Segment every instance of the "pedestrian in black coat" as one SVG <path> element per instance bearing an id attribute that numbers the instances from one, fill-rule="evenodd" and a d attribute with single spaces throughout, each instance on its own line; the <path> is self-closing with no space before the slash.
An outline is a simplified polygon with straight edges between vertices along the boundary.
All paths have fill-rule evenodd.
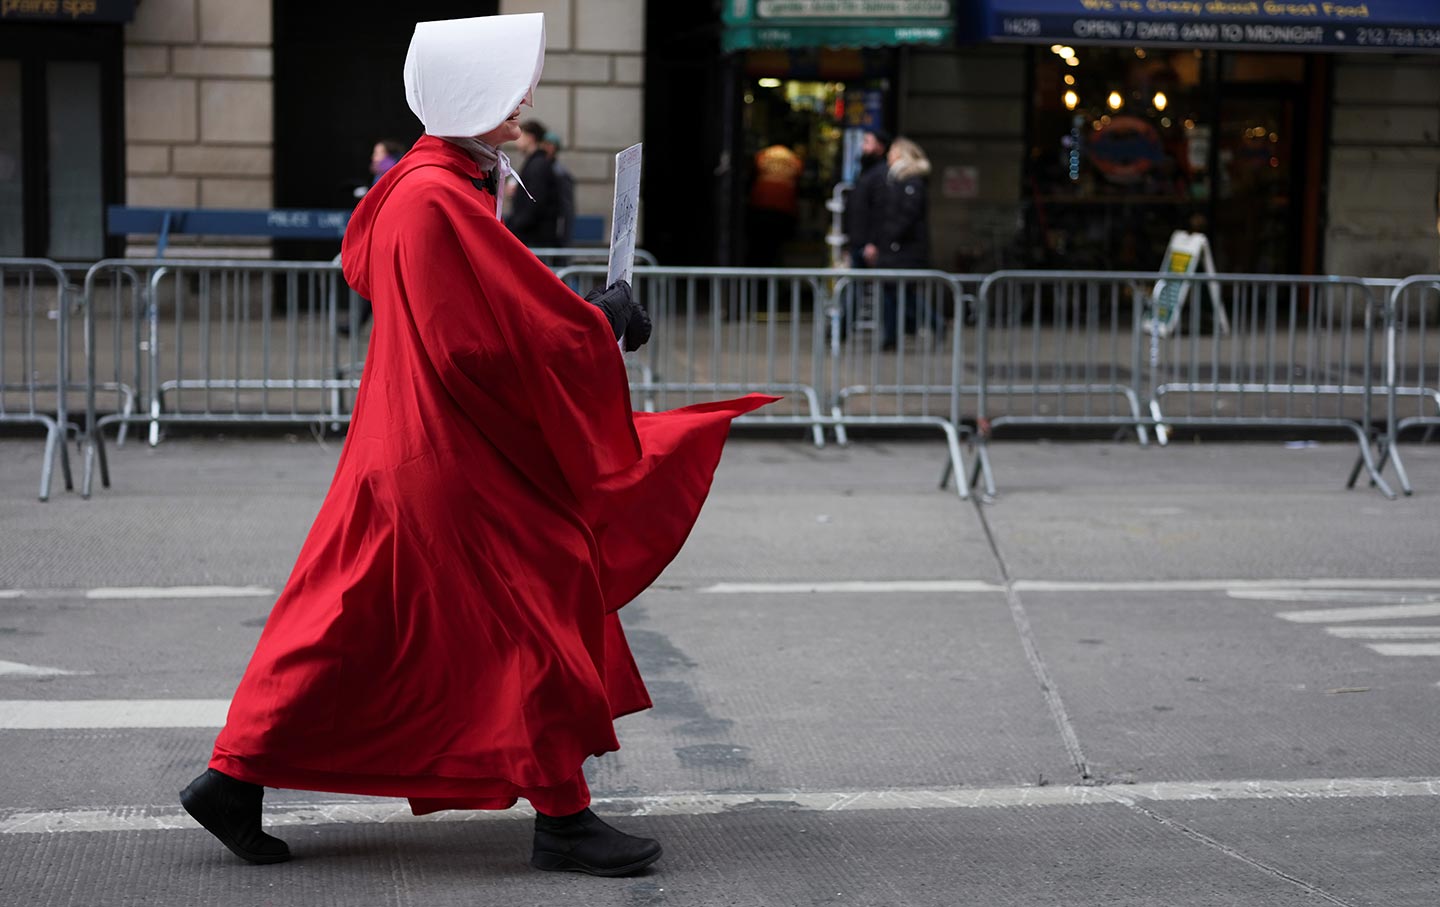
<path id="1" fill-rule="evenodd" d="M 874 254 L 866 249 L 867 265 L 884 269 L 924 269 L 930 267 L 930 249 L 928 215 L 928 177 L 931 171 L 930 162 L 917 144 L 903 137 L 894 139 L 887 156 L 888 169 L 880 214 L 874 235 Z M 917 311 L 922 305 L 917 284 L 905 280 L 885 283 L 882 311 L 881 348 L 893 349 L 898 340 L 902 302 L 907 333 L 914 333 Z M 928 321 L 938 324 L 939 311 L 926 313 Z"/>
<path id="2" fill-rule="evenodd" d="M 864 134 L 861 150 L 860 171 L 851 190 L 847 204 L 847 231 L 852 267 L 863 268 L 868 266 L 865 261 L 865 248 L 875 244 L 874 234 L 883 204 L 888 170 L 887 155 L 891 138 L 880 130 L 869 130 Z"/>
<path id="3" fill-rule="evenodd" d="M 504 220 L 510 231 L 527 246 L 533 248 L 552 248 L 561 245 L 557 227 L 560 222 L 560 193 L 554 159 L 542 143 L 547 131 L 544 124 L 534 119 L 521 124 L 521 138 L 516 142 L 527 157 L 518 174 L 525 191 L 518 191 L 507 187 L 509 210 Z"/>

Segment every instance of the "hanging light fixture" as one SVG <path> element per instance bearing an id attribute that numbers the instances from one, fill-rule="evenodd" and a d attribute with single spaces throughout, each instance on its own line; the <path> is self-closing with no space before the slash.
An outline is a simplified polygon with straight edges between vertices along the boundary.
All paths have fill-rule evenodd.
<path id="1" fill-rule="evenodd" d="M 1153 104 L 1156 110 L 1160 111 L 1164 111 L 1168 104 L 1168 99 L 1166 95 L 1163 91 L 1157 91 L 1153 98 Z"/>
<path id="2" fill-rule="evenodd" d="M 1078 94 L 1072 89 L 1065 92 L 1063 96 L 1064 103 L 1067 110 L 1074 110 L 1078 104 Z"/>
<path id="3" fill-rule="evenodd" d="M 1121 95 L 1118 91 L 1112 90 L 1107 97 L 1107 103 L 1111 110 L 1119 110 L 1123 105 L 1123 99 Z"/>

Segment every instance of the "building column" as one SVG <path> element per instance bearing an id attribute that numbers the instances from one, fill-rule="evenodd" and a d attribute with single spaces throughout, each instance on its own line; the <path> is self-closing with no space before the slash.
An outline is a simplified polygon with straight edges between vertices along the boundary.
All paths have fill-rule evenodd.
<path id="1" fill-rule="evenodd" d="M 273 56 L 270 0 L 145 0 L 125 32 L 126 204 L 134 206 L 190 208 L 269 208 L 273 202 Z M 268 241 L 227 242 L 225 252 L 254 256 L 268 254 Z M 154 247 L 147 242 L 130 245 L 127 254 L 150 254 Z M 223 251 L 210 244 L 207 255 Z M 185 246 L 189 238 L 176 238 L 177 245 Z"/>
<path id="2" fill-rule="evenodd" d="M 644 0 L 611 0 L 605 3 L 582 0 L 500 0 L 501 14 L 543 12 L 546 16 L 547 54 L 541 82 L 536 91 L 533 115 L 562 136 L 563 148 L 559 156 L 576 178 L 576 215 L 604 217 L 607 237 L 613 200 L 614 154 L 643 139 Z"/>

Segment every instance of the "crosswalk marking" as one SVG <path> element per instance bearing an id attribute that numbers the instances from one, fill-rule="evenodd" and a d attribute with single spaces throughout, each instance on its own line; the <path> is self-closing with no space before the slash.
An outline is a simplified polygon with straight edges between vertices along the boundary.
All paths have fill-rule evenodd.
<path id="1" fill-rule="evenodd" d="M 77 672 L 50 667 L 0 660 L 0 676 L 50 676 L 71 675 L 90 672 Z"/>
<path id="2" fill-rule="evenodd" d="M 1338 638 L 1383 640 L 1400 639 L 1425 639 L 1429 638 L 1440 639 L 1440 624 L 1430 626 L 1342 626 L 1325 628 L 1327 633 Z"/>
<path id="3" fill-rule="evenodd" d="M 0 700 L 0 730 L 114 729 L 119 728 L 218 728 L 224 725 L 230 700 L 214 700 Z"/>
<path id="4" fill-rule="evenodd" d="M 1431 657 L 1440 656 L 1440 643 L 1373 643 L 1366 646 L 1382 655 L 1406 657 Z"/>
<path id="5" fill-rule="evenodd" d="M 1284 620 L 1300 623 L 1354 622 L 1425 617 L 1440 617 L 1440 603 L 1433 604 L 1401 605 L 1385 605 L 1369 607 L 1355 607 L 1279 612 L 1276 616 Z"/>
<path id="6" fill-rule="evenodd" d="M 1132 803 L 1249 800 L 1295 800 L 1440 796 L 1440 779 L 1346 779 L 1200 781 L 1108 786 L 1023 786 L 1011 787 L 716 794 L 683 792 L 639 797 L 598 797 L 593 804 L 598 813 L 617 816 L 688 816 L 724 813 L 747 808 L 775 808 L 796 811 L 853 812 L 857 811 L 1034 808 L 1058 806 L 1118 806 Z M 264 822 L 270 828 L 300 825 L 417 823 L 512 820 L 528 818 L 534 814 L 523 806 L 504 811 L 449 811 L 416 818 L 401 800 L 356 797 L 342 801 L 288 802 L 266 808 Z M 119 806 L 115 807 L 0 813 L 0 835 L 180 830 L 198 830 L 198 826 L 176 806 Z"/>

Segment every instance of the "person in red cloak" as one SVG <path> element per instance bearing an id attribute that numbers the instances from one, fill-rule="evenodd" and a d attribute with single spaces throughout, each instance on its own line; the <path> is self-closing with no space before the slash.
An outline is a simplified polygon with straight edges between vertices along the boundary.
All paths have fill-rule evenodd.
<path id="1" fill-rule="evenodd" d="M 650 321 L 622 282 L 588 302 L 573 293 L 515 238 L 497 216 L 509 163 L 497 147 L 518 136 L 518 115 L 539 77 L 544 43 L 541 14 L 419 23 L 406 63 L 407 92 L 428 133 L 368 193 L 353 215 L 341 251 L 346 281 L 374 303 L 375 323 L 350 429 L 331 487 L 232 701 L 208 769 L 180 794 L 185 810 L 235 854 L 256 864 L 287 860 L 289 847 L 260 828 L 264 786 L 409 798 L 416 815 L 451 809 L 506 809 L 525 798 L 537 811 L 532 866 L 620 876 L 640 870 L 661 856 L 658 842 L 621 833 L 591 813 L 582 762 L 618 748 L 613 719 L 651 706 L 617 614 L 673 560 L 699 513 L 732 419 L 776 399 L 759 395 L 656 414 L 632 413 L 622 354 L 649 339 Z"/>

